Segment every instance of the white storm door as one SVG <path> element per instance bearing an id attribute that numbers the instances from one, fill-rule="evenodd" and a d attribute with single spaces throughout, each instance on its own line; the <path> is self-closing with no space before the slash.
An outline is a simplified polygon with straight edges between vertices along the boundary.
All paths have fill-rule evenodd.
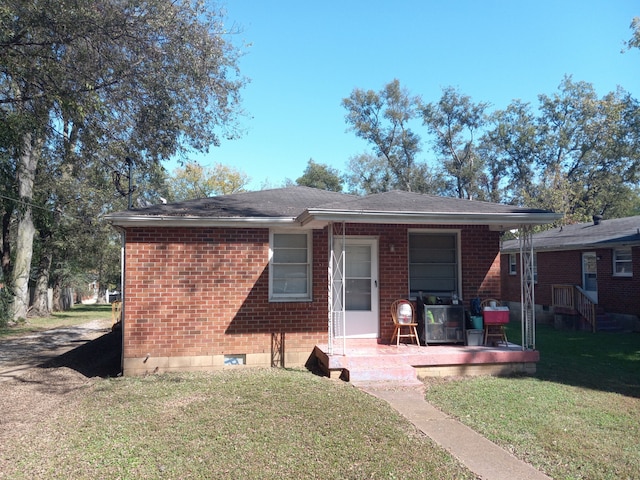
<path id="1" fill-rule="evenodd" d="M 597 258 L 595 252 L 586 252 L 582 254 L 582 288 L 594 303 L 598 303 L 597 278 Z"/>
<path id="2" fill-rule="evenodd" d="M 366 239 L 347 238 L 345 250 L 345 337 L 350 338 L 379 338 L 379 308 L 378 285 L 378 244 L 376 239 Z"/>

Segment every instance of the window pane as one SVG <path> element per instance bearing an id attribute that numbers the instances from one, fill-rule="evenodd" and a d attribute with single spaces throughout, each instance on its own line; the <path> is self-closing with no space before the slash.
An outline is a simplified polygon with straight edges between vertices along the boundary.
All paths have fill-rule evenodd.
<path id="1" fill-rule="evenodd" d="M 371 246 L 348 246 L 346 253 L 348 260 L 346 263 L 346 277 L 362 277 L 371 278 Z"/>
<path id="2" fill-rule="evenodd" d="M 447 249 L 437 249 L 415 248 L 411 250 L 412 261 L 422 263 L 446 263 L 455 261 L 455 250 Z"/>
<path id="3" fill-rule="evenodd" d="M 273 262 L 278 263 L 307 263 L 307 249 L 287 249 L 279 248 L 273 250 Z"/>
<path id="4" fill-rule="evenodd" d="M 616 261 L 631 261 L 632 257 L 631 252 L 630 250 L 617 250 L 616 249 L 615 254 Z"/>
<path id="5" fill-rule="evenodd" d="M 303 294 L 307 293 L 307 265 L 274 265 L 272 277 L 273 285 L 273 293 Z"/>
<path id="6" fill-rule="evenodd" d="M 615 273 L 618 274 L 631 274 L 632 270 L 631 263 L 616 263 Z"/>
<path id="7" fill-rule="evenodd" d="M 586 274 L 584 280 L 584 289 L 588 291 L 597 291 L 597 278 L 595 274 Z"/>
<path id="8" fill-rule="evenodd" d="M 597 273 L 597 265 L 596 256 L 594 255 L 583 255 L 583 271 L 588 274 L 593 274 Z"/>
<path id="9" fill-rule="evenodd" d="M 410 235 L 409 242 L 410 248 L 419 247 L 426 247 L 434 249 L 451 249 L 456 247 L 455 236 L 448 234 L 429 234 L 415 233 Z"/>
<path id="10" fill-rule="evenodd" d="M 371 279 L 348 279 L 345 286 L 347 294 L 346 297 L 345 309 L 351 311 L 355 310 L 364 311 L 371 311 Z"/>
<path id="11" fill-rule="evenodd" d="M 410 294 L 415 295 L 419 291 L 437 294 L 448 294 L 458 290 L 458 281 L 457 274 L 458 270 L 457 257 L 457 234 L 446 233 L 442 234 L 436 233 L 431 234 L 413 233 L 409 235 L 409 271 Z"/>
<path id="12" fill-rule="evenodd" d="M 270 269 L 271 292 L 274 296 L 284 300 L 289 296 L 293 298 L 308 297 L 310 292 L 310 253 L 308 249 L 308 233 L 273 233 L 271 246 L 272 254 Z"/>
<path id="13" fill-rule="evenodd" d="M 273 234 L 273 248 L 300 248 L 307 249 L 307 234 Z"/>
<path id="14" fill-rule="evenodd" d="M 617 250 L 614 250 L 614 262 L 615 274 L 630 275 L 632 274 L 632 255 L 630 249 L 621 249 Z"/>

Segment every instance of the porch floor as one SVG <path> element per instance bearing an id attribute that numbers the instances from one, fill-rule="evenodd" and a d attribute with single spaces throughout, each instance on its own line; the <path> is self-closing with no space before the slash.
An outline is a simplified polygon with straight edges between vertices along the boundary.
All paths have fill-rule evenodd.
<path id="1" fill-rule="evenodd" d="M 344 351 L 342 340 L 336 341 L 331 356 L 327 345 L 316 345 L 313 354 L 317 361 L 319 367 L 327 376 L 353 382 L 398 381 L 405 383 L 418 383 L 420 378 L 431 377 L 478 375 L 506 375 L 516 373 L 535 374 L 536 364 L 539 360 L 539 352 L 535 350 L 522 350 L 521 346 L 511 343 L 498 346 L 468 346 L 460 344 L 432 344 L 428 346 L 420 346 L 413 344 L 400 344 L 400 346 L 378 343 L 377 339 L 347 339 Z"/>

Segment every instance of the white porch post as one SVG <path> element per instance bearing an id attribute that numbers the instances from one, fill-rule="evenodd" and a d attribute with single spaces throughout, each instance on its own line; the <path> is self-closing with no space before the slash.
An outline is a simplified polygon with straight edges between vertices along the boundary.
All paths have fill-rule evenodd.
<path id="1" fill-rule="evenodd" d="M 342 223 L 329 223 L 328 227 L 329 245 L 329 250 L 330 254 L 329 258 L 328 277 L 329 282 L 328 289 L 328 354 L 333 355 L 335 337 L 340 334 L 343 338 L 342 353 L 344 354 L 346 350 L 345 308 L 344 304 L 345 294 L 345 284 L 344 280 L 345 266 L 345 225 L 343 221 Z"/>
<path id="2" fill-rule="evenodd" d="M 535 349 L 535 305 L 534 282 L 534 261 L 532 235 L 532 226 L 521 226 L 519 230 L 520 258 L 521 310 L 522 334 L 522 350 Z"/>

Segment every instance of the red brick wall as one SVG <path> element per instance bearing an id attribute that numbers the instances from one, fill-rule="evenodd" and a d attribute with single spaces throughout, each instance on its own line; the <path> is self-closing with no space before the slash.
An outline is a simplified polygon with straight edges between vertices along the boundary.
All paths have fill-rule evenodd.
<path id="1" fill-rule="evenodd" d="M 602 249 L 596 250 L 596 254 L 599 258 L 597 262 L 598 280 L 598 300 L 599 304 L 606 312 L 613 313 L 620 313 L 640 316 L 640 247 L 632 247 L 632 263 L 633 277 L 619 277 L 613 276 L 613 251 L 610 249 Z"/>
<path id="2" fill-rule="evenodd" d="M 149 353 L 157 357 L 271 352 L 271 332 L 285 332 L 290 346 L 294 349 L 297 341 L 313 345 L 327 328 L 327 244 L 326 235 L 319 231 L 314 232 L 313 302 L 273 303 L 268 301 L 268 259 L 269 229 L 157 228 L 128 230 L 126 243 L 125 326 L 124 347 L 125 357 L 141 357 Z"/>
<path id="3" fill-rule="evenodd" d="M 463 281 L 463 297 L 468 307 L 470 299 L 475 297 L 486 298 L 501 298 L 501 292 L 500 271 L 501 271 L 499 250 L 500 232 L 490 231 L 487 227 L 477 226 L 465 227 L 461 240 L 462 255 Z"/>
<path id="4" fill-rule="evenodd" d="M 547 252 L 537 253 L 537 282 L 535 286 L 535 304 L 551 306 L 551 286 L 555 284 L 562 284 L 581 285 L 581 252 L 571 251 L 561 251 L 557 252 Z M 503 300 L 507 301 L 520 302 L 520 288 L 520 255 L 516 253 L 516 275 L 509 275 L 509 254 L 501 255 L 501 271 Z"/>
<path id="5" fill-rule="evenodd" d="M 632 252 L 634 277 L 613 277 L 612 249 L 599 249 L 595 250 L 597 257 L 598 303 L 606 312 L 637 315 L 640 313 L 640 280 L 640 247 L 633 247 Z M 539 305 L 552 306 L 551 292 L 553 284 L 582 285 L 582 250 L 574 250 L 573 251 L 537 252 L 537 282 L 535 286 L 535 303 Z M 501 257 L 501 272 L 503 300 L 520 302 L 520 274 L 519 253 L 517 256 L 517 275 L 508 275 L 508 255 L 504 253 Z M 585 251 L 594 252 L 593 248 Z"/>
<path id="6" fill-rule="evenodd" d="M 315 344 L 327 342 L 327 290 L 328 240 L 326 230 L 313 232 L 313 302 L 277 302 L 268 301 L 268 264 L 269 230 L 265 228 L 246 229 L 186 228 L 133 228 L 126 232 L 126 248 L 124 354 L 126 358 L 210 355 L 254 353 L 268 353 L 271 349 L 271 334 L 285 332 L 287 351 L 311 351 Z M 389 311 L 392 301 L 408 296 L 407 232 L 416 226 L 350 224 L 345 227 L 347 235 L 377 236 L 379 240 L 379 279 L 381 335 L 382 340 L 388 339 L 393 331 Z M 500 297 L 499 264 L 499 235 L 485 227 L 429 226 L 424 228 L 461 229 L 463 297 L 467 306 L 472 296 Z"/>

